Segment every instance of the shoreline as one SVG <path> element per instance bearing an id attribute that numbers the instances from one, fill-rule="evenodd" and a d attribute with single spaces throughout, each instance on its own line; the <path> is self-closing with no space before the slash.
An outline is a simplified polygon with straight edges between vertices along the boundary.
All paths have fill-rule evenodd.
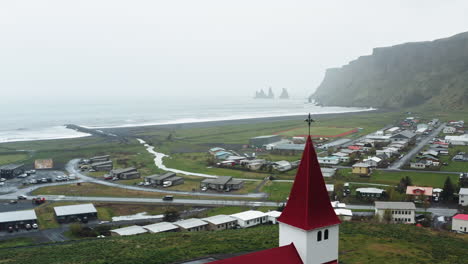
<path id="1" fill-rule="evenodd" d="M 271 117 L 249 118 L 244 119 L 226 120 L 207 121 L 186 123 L 170 124 L 151 125 L 127 127 L 109 128 L 101 128 L 100 130 L 110 133 L 116 134 L 120 136 L 133 136 L 134 133 L 157 129 L 178 129 L 201 128 L 221 126 L 232 125 L 240 125 L 260 123 L 266 123 L 296 120 L 305 120 L 307 117 L 307 112 L 302 115 L 281 116 Z M 333 118 L 343 116 L 352 116 L 373 113 L 381 113 L 390 112 L 387 110 L 375 109 L 377 110 L 362 111 L 339 113 L 325 113 L 312 115 L 313 118 L 318 118 L 329 117 Z"/>

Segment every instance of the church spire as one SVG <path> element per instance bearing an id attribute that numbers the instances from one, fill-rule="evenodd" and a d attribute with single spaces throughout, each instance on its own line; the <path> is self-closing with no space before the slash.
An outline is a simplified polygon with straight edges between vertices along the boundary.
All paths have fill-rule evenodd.
<path id="1" fill-rule="evenodd" d="M 298 171 L 286 206 L 278 220 L 281 222 L 307 231 L 310 230 L 328 226 L 340 224 L 340 220 L 336 215 L 331 205 L 326 187 L 312 142 L 309 134 Z"/>

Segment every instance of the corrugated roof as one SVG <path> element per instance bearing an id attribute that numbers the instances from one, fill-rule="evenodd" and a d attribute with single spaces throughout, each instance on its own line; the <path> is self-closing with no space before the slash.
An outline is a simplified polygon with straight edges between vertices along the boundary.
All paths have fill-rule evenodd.
<path id="1" fill-rule="evenodd" d="M 139 234 L 146 233 L 149 231 L 144 228 L 140 226 L 134 225 L 132 226 L 130 226 L 122 228 L 111 230 L 111 232 L 114 232 L 122 236 L 134 235 Z"/>
<path id="2" fill-rule="evenodd" d="M 235 218 L 239 219 L 243 221 L 246 221 L 262 217 L 266 216 L 266 214 L 260 211 L 252 210 L 248 210 L 250 211 L 245 211 L 240 213 L 232 214 L 231 216 Z"/>
<path id="3" fill-rule="evenodd" d="M 206 217 L 208 218 L 203 218 L 202 220 L 213 224 L 216 225 L 228 223 L 230 222 L 237 221 L 236 219 L 228 215 L 215 215 L 217 216 Z"/>
<path id="4" fill-rule="evenodd" d="M 268 216 L 277 218 L 280 217 L 281 213 L 282 212 L 276 211 L 271 211 L 264 213 Z"/>
<path id="5" fill-rule="evenodd" d="M 63 216 L 80 214 L 93 213 L 97 213 L 97 211 L 93 204 L 89 203 L 91 204 L 82 204 L 76 205 L 62 206 L 54 207 L 55 213 L 58 216 Z"/>
<path id="6" fill-rule="evenodd" d="M 415 210 L 416 208 L 414 203 L 412 202 L 375 202 L 375 208 L 380 209 L 402 209 Z"/>
<path id="7" fill-rule="evenodd" d="M 144 226 L 142 227 L 146 229 L 150 232 L 153 233 L 157 233 L 169 231 L 177 229 L 179 229 L 179 227 L 171 223 L 167 222 L 160 222 L 162 223 L 158 223 Z"/>
<path id="8" fill-rule="evenodd" d="M 36 214 L 34 210 L 26 210 L 22 211 L 18 211 L 4 212 L 0 213 L 0 223 L 4 223 L 11 222 L 21 221 L 36 220 L 37 218 Z"/>
<path id="9" fill-rule="evenodd" d="M 199 219 L 195 218 L 190 218 L 192 219 L 181 220 L 174 223 L 173 224 L 181 227 L 187 229 L 195 227 L 203 226 L 209 224 Z"/>

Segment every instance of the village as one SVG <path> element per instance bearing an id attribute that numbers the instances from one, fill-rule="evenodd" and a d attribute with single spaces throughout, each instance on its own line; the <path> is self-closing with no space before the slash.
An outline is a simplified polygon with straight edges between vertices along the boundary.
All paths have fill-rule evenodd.
<path id="1" fill-rule="evenodd" d="M 98 237 L 135 235 L 149 233 L 184 231 L 208 231 L 251 227 L 256 225 L 275 224 L 289 197 L 279 195 L 279 186 L 289 187 L 300 164 L 300 157 L 307 138 L 296 131 L 288 131 L 288 135 L 281 134 L 253 136 L 239 148 L 234 149 L 213 145 L 196 162 L 203 162 L 208 171 L 215 168 L 222 169 L 226 176 L 203 174 L 196 179 L 197 171 L 162 170 L 159 174 L 142 174 L 145 168 L 136 166 L 123 166 L 110 155 L 92 156 L 70 161 L 66 171 L 56 170 L 52 159 L 36 160 L 32 166 L 27 164 L 7 164 L 0 167 L 1 187 L 4 192 L 10 190 L 19 195 L 3 205 L 0 214 L 0 232 L 3 239 L 33 232 L 43 232 L 53 226 L 52 230 L 70 229 L 83 236 L 94 236 Z M 338 136 L 313 135 L 319 162 L 331 203 L 336 215 L 343 221 L 359 220 L 410 224 L 447 230 L 459 233 L 467 233 L 468 179 L 467 167 L 467 141 L 463 121 L 440 122 L 437 118 L 425 121 L 410 116 L 399 122 L 368 134 L 360 133 L 361 129 L 341 129 Z M 115 221 L 108 218 L 103 219 L 93 203 L 81 203 L 54 206 L 55 196 L 38 194 L 43 186 L 65 187 L 73 185 L 77 188 L 86 189 L 89 183 L 120 188 L 124 192 L 128 189 L 151 192 L 163 195 L 153 201 L 164 206 L 191 203 L 185 196 L 215 197 L 219 200 L 242 198 L 254 194 L 257 199 L 238 203 L 243 206 L 228 214 L 223 213 L 202 216 L 196 211 L 173 217 L 174 212 L 167 210 L 157 215 L 148 215 L 141 211 L 134 215 L 118 215 Z M 418 171 L 423 173 L 421 177 L 435 173 L 444 178 L 444 185 L 413 184 L 411 178 L 404 175 Z M 397 185 L 385 184 L 373 180 L 385 172 L 400 172 L 402 176 Z M 43 224 L 42 211 L 35 209 L 51 202 L 49 209 L 54 211 L 46 216 L 56 225 Z M 237 173 L 256 173 L 256 178 L 239 177 Z M 24 210 L 8 211 L 8 206 L 20 205 Z M 212 205 L 207 204 L 201 210 L 212 210 Z M 79 223 L 80 227 L 74 227 L 74 223 Z"/>

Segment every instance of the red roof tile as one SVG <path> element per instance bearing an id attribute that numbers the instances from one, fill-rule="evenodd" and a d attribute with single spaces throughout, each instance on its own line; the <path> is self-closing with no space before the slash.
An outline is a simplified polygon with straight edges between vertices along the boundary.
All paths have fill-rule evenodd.
<path id="1" fill-rule="evenodd" d="M 463 220 L 468 221 L 468 214 L 457 214 L 457 215 L 452 218 L 454 219 Z"/>
<path id="2" fill-rule="evenodd" d="M 277 264 L 303 264 L 303 263 L 294 245 L 290 243 L 290 245 L 269 249 L 240 256 L 227 259 L 210 262 L 212 264 L 258 264 L 262 263 Z"/>
<path id="3" fill-rule="evenodd" d="M 341 223 L 339 219 L 336 215 L 331 205 L 329 197 L 313 145 L 310 135 L 307 140 L 306 145 L 287 204 L 278 220 L 283 223 L 305 230 L 310 230 L 327 226 L 335 225 Z"/>

